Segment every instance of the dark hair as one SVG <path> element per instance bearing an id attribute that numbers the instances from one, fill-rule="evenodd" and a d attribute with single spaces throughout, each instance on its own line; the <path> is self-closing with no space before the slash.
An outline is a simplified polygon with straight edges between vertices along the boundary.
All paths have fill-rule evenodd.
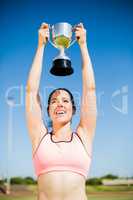
<path id="1" fill-rule="evenodd" d="M 58 88 L 54 90 L 50 93 L 48 100 L 47 112 L 49 116 L 49 107 L 52 95 L 56 92 L 56 91 L 61 90 L 65 91 L 69 94 L 72 105 L 73 114 L 75 114 L 76 110 L 76 108 L 73 96 L 72 94 L 68 89 L 64 88 Z"/>

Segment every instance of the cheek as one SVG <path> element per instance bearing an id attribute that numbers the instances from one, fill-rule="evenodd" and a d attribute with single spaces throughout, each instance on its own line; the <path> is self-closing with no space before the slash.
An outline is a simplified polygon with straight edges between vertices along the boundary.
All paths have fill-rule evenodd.
<path id="1" fill-rule="evenodd" d="M 54 105 L 50 105 L 49 110 L 49 115 L 52 115 L 54 111 L 55 107 Z"/>
<path id="2" fill-rule="evenodd" d="M 68 108 L 69 114 L 72 115 L 73 111 L 71 104 Z"/>

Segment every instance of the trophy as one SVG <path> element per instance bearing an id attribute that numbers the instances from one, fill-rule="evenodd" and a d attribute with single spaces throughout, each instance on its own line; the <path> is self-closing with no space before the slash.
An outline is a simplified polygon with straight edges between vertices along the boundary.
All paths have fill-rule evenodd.
<path id="1" fill-rule="evenodd" d="M 71 75 L 73 72 L 74 71 L 71 65 L 71 61 L 69 57 L 65 55 L 65 49 L 66 49 L 73 45 L 76 40 L 76 39 L 72 41 L 72 38 L 73 28 L 70 24 L 66 23 L 58 23 L 54 25 L 53 25 L 49 28 L 52 35 L 52 42 L 50 39 L 49 41 L 55 48 L 59 49 L 60 52 L 58 56 L 56 56 L 53 60 L 52 69 L 51 67 L 50 73 L 57 76 L 62 76 Z"/>

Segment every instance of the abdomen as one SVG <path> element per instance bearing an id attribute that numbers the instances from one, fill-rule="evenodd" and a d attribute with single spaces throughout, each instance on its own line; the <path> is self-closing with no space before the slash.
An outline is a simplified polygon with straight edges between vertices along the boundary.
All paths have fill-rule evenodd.
<path id="1" fill-rule="evenodd" d="M 50 171 L 52 172 L 48 172 L 39 176 L 38 181 L 38 200 L 75 200 L 73 199 L 80 200 L 87 200 L 87 198 L 85 192 L 85 180 L 83 176 L 79 174 L 73 173 L 75 172 L 63 171 Z"/>

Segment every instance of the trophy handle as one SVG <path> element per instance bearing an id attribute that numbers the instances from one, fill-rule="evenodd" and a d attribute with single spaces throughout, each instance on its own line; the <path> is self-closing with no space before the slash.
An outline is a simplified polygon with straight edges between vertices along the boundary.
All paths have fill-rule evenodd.
<path id="1" fill-rule="evenodd" d="M 77 40 L 78 39 L 74 39 L 70 44 L 69 47 L 71 47 Z"/>
<path id="2" fill-rule="evenodd" d="M 48 41 L 49 41 L 50 44 L 56 48 L 57 48 L 55 44 L 51 41 L 51 32 L 52 28 L 50 24 L 49 25 L 49 32 L 50 32 Z"/>
<path id="3" fill-rule="evenodd" d="M 70 43 L 69 47 L 70 47 L 78 40 L 76 39 L 75 39 Z M 74 29 L 76 25 L 72 26 L 72 32 L 74 32 Z"/>

